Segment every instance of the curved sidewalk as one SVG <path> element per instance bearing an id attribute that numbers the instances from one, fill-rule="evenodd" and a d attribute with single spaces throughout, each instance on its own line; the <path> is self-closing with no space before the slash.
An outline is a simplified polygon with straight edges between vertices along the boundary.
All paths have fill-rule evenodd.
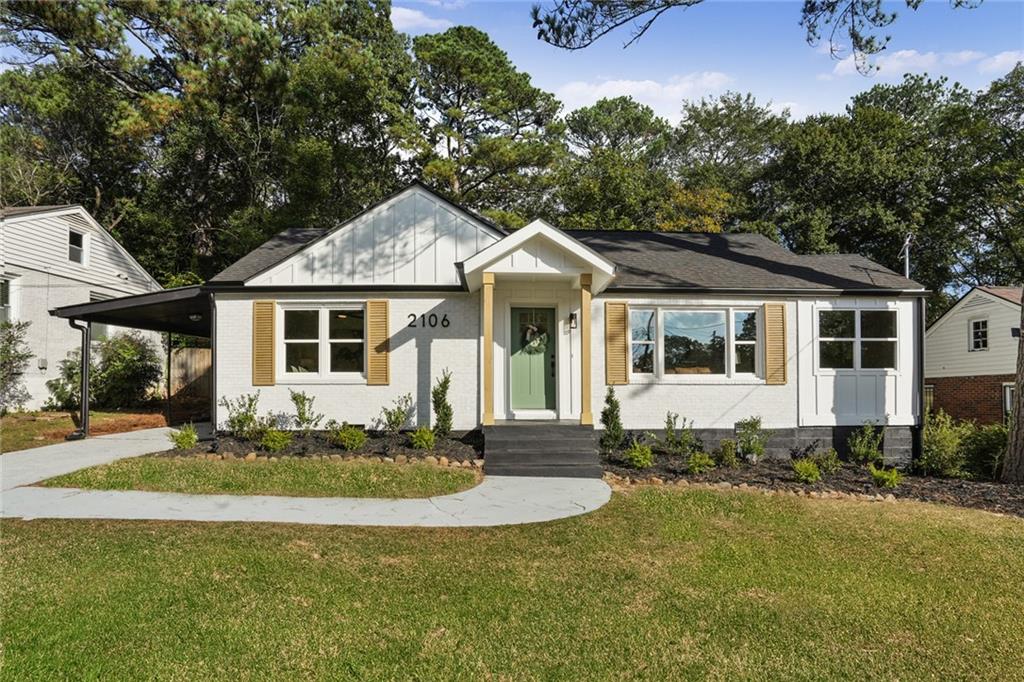
<path id="1" fill-rule="evenodd" d="M 52 518 L 247 522 L 268 522 L 333 525 L 440 527 L 491 526 L 543 522 L 583 514 L 603 506 L 610 499 L 611 489 L 599 479 L 486 476 L 481 484 L 462 493 L 423 499 L 304 498 L 269 496 L 205 495 L 135 491 L 102 491 L 31 487 L 20 487 L 71 471 L 166 449 L 168 429 L 152 429 L 54 445 L 0 456 L 0 516 L 29 519 Z"/>

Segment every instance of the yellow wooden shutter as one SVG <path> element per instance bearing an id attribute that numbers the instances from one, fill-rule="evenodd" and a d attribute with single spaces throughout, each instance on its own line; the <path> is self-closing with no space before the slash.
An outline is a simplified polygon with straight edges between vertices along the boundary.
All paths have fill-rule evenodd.
<path id="1" fill-rule="evenodd" d="M 605 302 L 605 339 L 606 381 L 607 385 L 619 385 L 628 384 L 629 370 L 629 351 L 628 304 L 620 302 Z"/>
<path id="2" fill-rule="evenodd" d="M 786 309 L 784 303 L 766 303 L 763 307 L 765 347 L 765 380 L 768 385 L 783 385 L 787 383 L 786 340 Z"/>
<path id="3" fill-rule="evenodd" d="M 371 300 L 366 303 L 367 351 L 367 385 L 386 385 L 390 384 L 389 359 L 389 302 L 385 300 Z"/>
<path id="4" fill-rule="evenodd" d="M 252 386 L 265 386 L 274 385 L 275 381 L 275 301 L 271 300 L 253 301 L 252 372 Z"/>

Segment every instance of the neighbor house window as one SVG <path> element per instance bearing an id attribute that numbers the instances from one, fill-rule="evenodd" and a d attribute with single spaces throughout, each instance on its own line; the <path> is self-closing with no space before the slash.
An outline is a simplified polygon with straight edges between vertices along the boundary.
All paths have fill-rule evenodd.
<path id="1" fill-rule="evenodd" d="M 285 308 L 283 314 L 284 373 L 289 374 L 316 375 L 349 374 L 362 373 L 364 369 L 365 349 L 365 313 L 362 306 L 332 306 L 309 308 Z"/>
<path id="2" fill-rule="evenodd" d="M 970 351 L 983 351 L 988 349 L 988 323 L 987 319 L 970 320 Z"/>
<path id="3" fill-rule="evenodd" d="M 887 309 L 871 310 L 851 310 L 832 309 L 818 311 L 818 366 L 822 369 L 849 370 L 872 369 L 896 369 L 897 324 L 896 311 Z"/>
<path id="4" fill-rule="evenodd" d="M 0 279 L 0 322 L 5 322 L 12 321 L 12 316 L 10 296 L 10 280 L 6 279 Z"/>
<path id="5" fill-rule="evenodd" d="M 109 329 L 108 325 L 103 323 L 93 322 L 91 325 L 91 339 L 94 341 L 101 341 L 106 340 L 109 336 Z M 99 293 L 90 292 L 90 302 L 95 302 L 109 300 L 114 297 Z"/>
<path id="6" fill-rule="evenodd" d="M 927 414 L 932 411 L 934 402 L 934 385 L 924 385 L 924 403 L 925 413 Z"/>
<path id="7" fill-rule="evenodd" d="M 85 256 L 85 234 L 70 229 L 68 241 L 68 256 L 69 260 L 76 263 L 83 264 Z"/>
<path id="8" fill-rule="evenodd" d="M 1010 416 L 1013 410 L 1015 394 L 1015 385 L 1012 383 L 1005 383 L 1003 386 L 1003 404 L 1004 416 Z"/>
<path id="9" fill-rule="evenodd" d="M 758 318 L 756 310 L 726 309 L 680 309 L 666 308 L 638 308 L 630 310 L 632 371 L 633 375 L 705 375 L 714 376 L 755 375 L 757 366 Z"/>

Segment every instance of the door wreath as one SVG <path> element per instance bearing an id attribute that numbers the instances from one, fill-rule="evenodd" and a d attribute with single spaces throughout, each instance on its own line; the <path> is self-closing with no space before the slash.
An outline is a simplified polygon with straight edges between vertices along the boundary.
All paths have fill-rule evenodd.
<path id="1" fill-rule="evenodd" d="M 524 341 L 522 349 L 526 354 L 540 354 L 546 351 L 548 340 L 548 334 L 535 325 L 529 324 L 525 326 Z"/>

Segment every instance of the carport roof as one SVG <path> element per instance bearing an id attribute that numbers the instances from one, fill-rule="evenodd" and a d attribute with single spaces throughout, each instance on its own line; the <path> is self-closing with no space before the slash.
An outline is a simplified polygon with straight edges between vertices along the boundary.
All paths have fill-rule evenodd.
<path id="1" fill-rule="evenodd" d="M 201 285 L 193 285 L 101 301 L 64 306 L 51 310 L 50 314 L 61 318 L 108 324 L 130 328 L 162 332 L 170 332 L 210 338 L 211 328 L 209 294 L 203 290 Z"/>

